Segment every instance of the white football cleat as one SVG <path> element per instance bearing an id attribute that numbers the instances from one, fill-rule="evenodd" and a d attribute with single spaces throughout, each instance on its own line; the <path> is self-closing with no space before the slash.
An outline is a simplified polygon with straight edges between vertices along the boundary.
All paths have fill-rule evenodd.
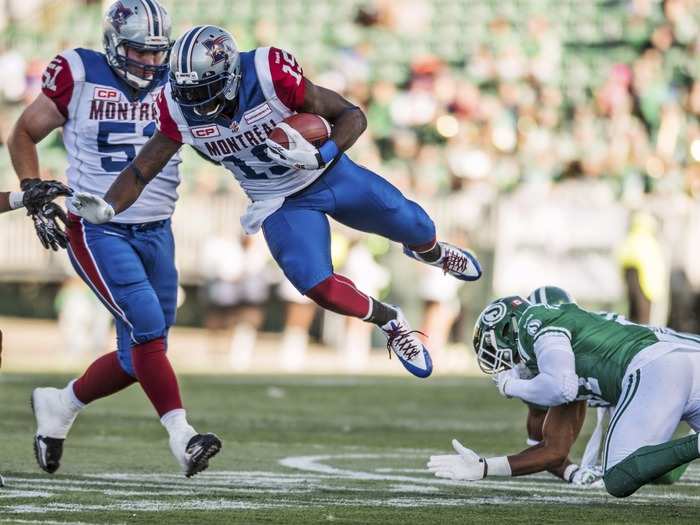
<path id="1" fill-rule="evenodd" d="M 186 431 L 170 437 L 169 442 L 171 450 L 173 454 L 181 466 L 184 474 L 188 478 L 208 468 L 209 459 L 215 456 L 222 449 L 222 441 L 213 433 L 197 434 L 191 426 Z"/>
<path id="2" fill-rule="evenodd" d="M 60 466 L 60 460 L 62 456 L 63 443 L 79 411 L 67 397 L 66 391 L 60 389 L 48 387 L 34 389 L 30 401 L 37 425 L 34 441 L 35 457 L 41 469 L 49 473 L 54 473 Z"/>
<path id="3" fill-rule="evenodd" d="M 479 279 L 483 273 L 478 259 L 470 252 L 445 242 L 438 242 L 442 250 L 442 254 L 440 258 L 434 262 L 425 261 L 420 255 L 404 246 L 404 252 L 407 256 L 430 265 L 441 268 L 445 274 L 449 274 L 457 279 L 465 281 L 474 281 Z"/>
<path id="4" fill-rule="evenodd" d="M 432 372 L 432 361 L 429 352 L 417 335 L 418 331 L 413 331 L 400 308 L 391 306 L 397 311 L 397 318 L 380 327 L 388 337 L 387 344 L 387 348 L 396 355 L 407 370 L 414 375 L 421 378 L 428 377 Z"/>

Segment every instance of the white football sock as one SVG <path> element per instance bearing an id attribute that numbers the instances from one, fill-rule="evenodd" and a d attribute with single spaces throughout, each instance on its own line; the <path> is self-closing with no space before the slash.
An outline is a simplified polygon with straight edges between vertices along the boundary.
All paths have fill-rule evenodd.
<path id="1" fill-rule="evenodd" d="M 183 409 L 175 409 L 168 412 L 161 417 L 161 422 L 170 436 L 175 436 L 184 433 L 193 435 L 197 433 L 188 422 L 186 418 L 186 411 Z"/>
<path id="2" fill-rule="evenodd" d="M 76 380 L 74 379 L 67 384 L 67 386 L 62 389 L 60 395 L 61 400 L 68 410 L 74 413 L 77 413 L 85 407 L 85 404 L 78 399 L 75 394 L 73 389 L 73 385 Z"/>

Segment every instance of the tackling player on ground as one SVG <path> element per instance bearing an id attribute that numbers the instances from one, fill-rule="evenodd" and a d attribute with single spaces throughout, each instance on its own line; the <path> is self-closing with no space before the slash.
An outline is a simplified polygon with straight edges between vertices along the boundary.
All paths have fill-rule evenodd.
<path id="1" fill-rule="evenodd" d="M 360 292 L 349 278 L 334 273 L 330 255 L 330 230 L 327 215 L 354 229 L 378 234 L 403 244 L 406 255 L 439 268 L 461 280 L 477 280 L 482 273 L 476 258 L 464 250 L 437 240 L 434 224 L 422 208 L 381 177 L 351 161 L 343 152 L 351 147 L 367 126 L 364 112 L 333 91 L 315 85 L 303 75 L 301 66 L 291 54 L 273 47 L 240 52 L 230 34 L 215 26 L 199 26 L 188 31 L 175 42 L 170 58 L 170 83 L 158 98 L 158 131 L 129 166 L 124 169 L 105 196 L 106 203 L 89 195 L 78 196 L 82 216 L 95 224 L 128 210 L 169 159 L 185 144 L 190 144 L 206 156 L 230 170 L 252 202 L 242 221 L 247 234 L 262 229 L 273 257 L 296 288 L 324 308 L 376 324 L 388 336 L 388 346 L 412 374 L 425 378 L 433 371 L 430 356 L 398 307 L 385 304 Z M 317 113 L 333 124 L 331 138 L 317 149 L 291 128 L 293 148 L 286 150 L 266 137 L 278 123 L 297 112 Z"/>
<path id="2" fill-rule="evenodd" d="M 573 303 L 556 306 L 534 305 L 517 296 L 497 300 L 488 305 L 479 317 L 475 328 L 474 345 L 481 368 L 495 375 L 499 390 L 503 395 L 550 407 L 545 428 L 553 411 L 569 421 L 576 421 L 575 413 L 584 409 L 585 399 L 601 400 L 615 406 L 605 442 L 604 457 L 604 481 L 607 492 L 616 497 L 628 497 L 641 487 L 700 457 L 698 434 L 671 440 L 680 421 L 686 421 L 696 433 L 700 428 L 700 337 L 635 324 L 614 313 L 604 316 L 583 310 Z M 483 459 L 469 449 L 456 446 L 459 456 L 439 456 L 431 459 L 429 467 L 439 476 L 476 481 L 488 475 L 505 476 L 526 474 L 532 471 L 536 454 Z M 535 375 L 530 379 L 515 378 L 510 369 L 521 362 Z M 578 433 L 574 425 L 569 425 L 569 433 Z"/>
<path id="3" fill-rule="evenodd" d="M 176 377 L 166 354 L 168 330 L 176 318 L 177 274 L 174 262 L 174 246 L 170 220 L 177 198 L 179 157 L 172 155 L 157 168 L 158 179 L 145 190 L 138 203 L 112 221 L 97 228 L 79 218 L 74 204 L 69 202 L 69 257 L 76 271 L 115 317 L 118 349 L 99 358 L 82 375 L 62 389 L 37 388 L 31 397 L 37 423 L 35 450 L 40 467 L 51 474 L 59 468 L 63 443 L 79 411 L 87 404 L 120 391 L 138 381 L 152 403 L 169 435 L 170 448 L 188 477 L 208 467 L 208 460 L 220 450 L 221 442 L 214 434 L 198 434 L 186 420 Z M 29 193 L 40 184 L 36 144 L 61 126 L 69 162 L 67 173 L 69 185 L 78 192 L 103 193 L 155 132 L 155 98 L 167 81 L 166 58 L 171 47 L 169 15 L 156 0 L 120 0 L 109 6 L 104 21 L 104 53 L 86 49 L 73 49 L 57 55 L 44 72 L 42 92 L 22 114 L 7 145 L 22 188 Z"/>

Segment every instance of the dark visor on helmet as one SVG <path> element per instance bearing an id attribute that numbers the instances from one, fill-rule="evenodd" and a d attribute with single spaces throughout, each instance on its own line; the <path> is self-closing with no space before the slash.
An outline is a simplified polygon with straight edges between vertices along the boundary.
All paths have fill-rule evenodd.
<path id="1" fill-rule="evenodd" d="M 226 73 L 219 75 L 215 78 L 194 84 L 178 84 L 172 72 L 170 76 L 172 89 L 172 94 L 175 101 L 182 106 L 189 107 L 203 106 L 208 104 L 221 95 L 224 91 L 228 82 L 230 75 Z"/>

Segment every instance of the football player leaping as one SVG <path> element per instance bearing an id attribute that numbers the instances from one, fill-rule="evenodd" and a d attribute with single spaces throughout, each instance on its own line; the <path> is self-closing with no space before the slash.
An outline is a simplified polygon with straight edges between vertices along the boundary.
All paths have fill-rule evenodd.
<path id="1" fill-rule="evenodd" d="M 74 268 L 116 319 L 118 350 L 98 358 L 79 379 L 70 382 L 64 389 L 38 388 L 31 395 L 37 426 L 34 451 L 40 467 L 51 474 L 59 468 L 63 442 L 79 411 L 88 403 L 115 393 L 138 381 L 154 406 L 168 432 L 170 448 L 188 477 L 204 469 L 222 445 L 214 434 L 198 434 L 187 421 L 175 374 L 166 356 L 167 333 L 175 319 L 177 283 L 170 218 L 177 199 L 179 157 L 171 156 L 156 169 L 157 179 L 143 193 L 138 203 L 112 221 L 97 228 L 75 216 L 75 206 L 69 203 L 69 255 Z M 9 150 L 23 189 L 28 192 L 40 184 L 36 145 L 51 131 L 62 126 L 69 163 L 67 171 L 68 184 L 77 191 L 103 193 L 155 132 L 155 96 L 167 81 L 166 57 L 171 47 L 169 15 L 156 0 L 120 0 L 109 6 L 104 21 L 104 54 L 86 49 L 75 49 L 61 53 L 49 65 L 44 73 L 42 92 L 21 115 L 9 141 Z"/>
<path id="2" fill-rule="evenodd" d="M 273 46 L 240 53 L 230 33 L 213 26 L 199 26 L 188 31 L 175 42 L 170 59 L 170 82 L 158 98 L 158 131 L 129 166 L 122 171 L 105 196 L 106 203 L 92 196 L 80 195 L 76 200 L 82 203 L 81 215 L 89 221 L 100 223 L 128 209 L 183 143 L 190 144 L 206 156 L 230 170 L 252 202 L 241 222 L 249 234 L 262 228 L 271 253 L 293 285 L 324 308 L 378 325 L 388 337 L 388 346 L 412 374 L 427 378 L 433 367 L 427 350 L 411 328 L 401 310 L 363 294 L 350 280 L 332 271 L 328 216 L 357 230 L 375 233 L 403 244 L 406 255 L 439 268 L 461 280 L 477 280 L 482 272 L 475 257 L 464 250 L 437 240 L 434 224 L 423 209 L 380 176 L 352 162 L 343 152 L 354 144 L 366 127 L 364 112 L 334 92 L 315 85 L 305 77 L 295 56 Z M 277 124 L 297 111 L 321 115 L 333 124 L 331 136 L 318 150 L 291 128 L 293 148 L 287 151 L 265 137 Z"/>
<path id="3" fill-rule="evenodd" d="M 634 324 L 615 314 L 601 315 L 586 311 L 573 303 L 557 306 L 535 305 L 514 295 L 490 303 L 480 315 L 475 328 L 474 345 L 481 368 L 495 375 L 499 390 L 503 395 L 554 408 L 549 410 L 570 422 L 576 422 L 575 412 L 583 410 L 583 400 L 598 399 L 615 406 L 604 446 L 604 483 L 608 492 L 615 497 L 628 497 L 641 487 L 700 457 L 697 434 L 671 440 L 679 421 L 686 421 L 696 433 L 700 428 L 700 337 Z M 428 467 L 439 476 L 476 481 L 488 475 L 503 476 L 519 475 L 531 473 L 536 455 L 524 453 L 514 456 L 484 459 L 455 442 L 458 455 L 432 457 Z M 510 369 L 520 362 L 536 373 L 531 379 L 515 378 Z M 561 430 L 573 434 L 579 431 L 570 423 Z"/>

